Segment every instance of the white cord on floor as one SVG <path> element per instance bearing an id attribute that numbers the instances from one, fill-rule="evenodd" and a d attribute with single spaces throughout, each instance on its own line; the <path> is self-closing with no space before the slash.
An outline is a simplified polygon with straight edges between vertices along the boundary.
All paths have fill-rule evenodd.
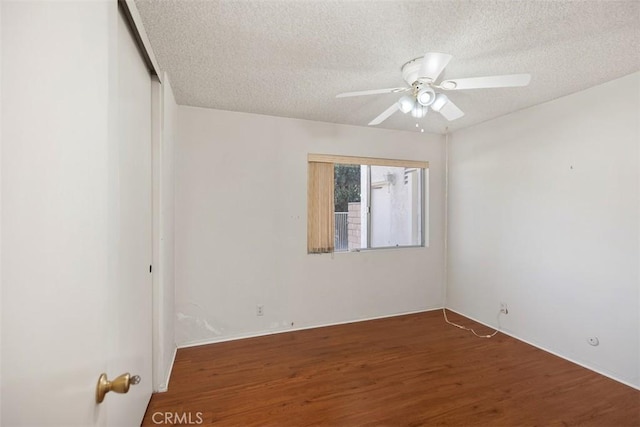
<path id="1" fill-rule="evenodd" d="M 486 335 L 481 335 L 475 332 L 475 330 L 452 322 L 448 319 L 445 308 L 442 309 L 444 317 L 444 318 L 446 322 L 447 323 L 461 329 L 469 331 L 473 333 L 476 337 L 483 338 L 491 338 L 496 335 L 499 331 L 498 329 L 494 330 L 494 332 L 490 334 Z"/>

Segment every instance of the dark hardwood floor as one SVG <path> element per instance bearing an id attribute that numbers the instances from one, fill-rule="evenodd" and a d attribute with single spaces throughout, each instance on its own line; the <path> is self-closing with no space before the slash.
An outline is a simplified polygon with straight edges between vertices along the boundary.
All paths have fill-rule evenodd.
<path id="1" fill-rule="evenodd" d="M 491 339 L 482 339 L 444 323 L 440 310 L 424 313 L 240 340 L 178 350 L 168 392 L 153 395 L 143 425 L 181 425 L 194 424 L 228 426 L 416 426 L 425 425 L 476 426 L 548 426 L 553 425 L 640 426 L 640 391 L 624 385 L 500 333 Z M 487 328 L 451 312 L 450 320 L 488 332 Z"/>

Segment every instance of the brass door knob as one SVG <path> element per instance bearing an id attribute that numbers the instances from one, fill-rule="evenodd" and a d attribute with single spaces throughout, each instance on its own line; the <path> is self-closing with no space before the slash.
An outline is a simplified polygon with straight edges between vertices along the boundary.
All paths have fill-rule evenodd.
<path id="1" fill-rule="evenodd" d="M 96 402 L 101 403 L 104 399 L 105 396 L 109 391 L 113 391 L 117 393 L 127 393 L 131 385 L 137 385 L 141 380 L 140 376 L 136 375 L 132 376 L 128 373 L 123 374 L 111 381 L 108 380 L 106 374 L 102 373 L 99 378 L 96 389 Z"/>

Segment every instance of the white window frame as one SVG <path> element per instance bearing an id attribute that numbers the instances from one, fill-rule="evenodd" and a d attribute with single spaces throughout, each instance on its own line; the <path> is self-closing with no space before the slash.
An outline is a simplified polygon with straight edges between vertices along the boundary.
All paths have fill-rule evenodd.
<path id="1" fill-rule="evenodd" d="M 428 247 L 428 239 L 429 235 L 428 230 L 428 193 L 429 163 L 424 161 L 389 159 L 332 155 L 324 154 L 308 154 L 308 162 L 314 162 L 338 164 L 367 166 L 367 173 L 365 177 L 366 185 L 361 185 L 361 209 L 365 210 L 366 216 L 366 232 L 361 238 L 361 247 L 350 251 L 339 251 L 339 253 L 395 249 L 418 248 Z M 371 190 L 371 166 L 387 166 L 394 167 L 413 168 L 417 169 L 418 173 L 419 216 L 418 225 L 420 229 L 419 234 L 421 243 L 414 245 L 390 246 L 383 246 L 371 247 L 371 198 L 370 194 Z"/>

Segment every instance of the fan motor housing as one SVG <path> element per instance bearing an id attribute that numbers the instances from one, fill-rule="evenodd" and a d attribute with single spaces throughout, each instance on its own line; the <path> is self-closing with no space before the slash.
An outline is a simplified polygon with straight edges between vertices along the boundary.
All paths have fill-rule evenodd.
<path id="1" fill-rule="evenodd" d="M 421 83 L 432 84 L 433 82 L 428 79 L 424 78 L 419 79 L 420 77 L 418 74 L 420 70 L 422 63 L 423 57 L 419 57 L 406 62 L 401 68 L 403 78 L 408 85 L 414 86 L 415 83 Z"/>

